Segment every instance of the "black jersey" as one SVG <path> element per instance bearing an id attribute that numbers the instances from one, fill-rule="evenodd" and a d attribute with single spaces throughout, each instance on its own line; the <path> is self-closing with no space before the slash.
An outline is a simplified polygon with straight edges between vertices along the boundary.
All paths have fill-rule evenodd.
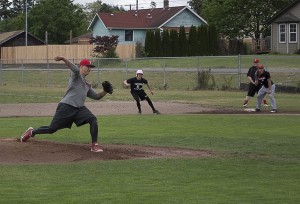
<path id="1" fill-rule="evenodd" d="M 256 77 L 257 67 L 255 66 L 251 66 L 253 67 L 250 67 L 247 73 L 247 77 L 249 77 L 250 76 L 254 82 Z"/>
<path id="2" fill-rule="evenodd" d="M 264 87 L 269 88 L 268 85 L 268 79 L 272 78 L 271 77 L 269 72 L 268 71 L 264 71 L 261 75 L 258 74 L 257 76 L 258 82 L 262 84 Z M 271 80 L 271 85 L 273 85 L 273 83 Z"/>
<path id="3" fill-rule="evenodd" d="M 131 85 L 130 86 L 132 92 L 139 91 L 143 91 L 143 84 L 148 84 L 148 81 L 146 79 L 142 78 L 140 79 L 142 80 L 139 80 L 135 77 L 129 79 L 128 78 L 127 83 Z"/>

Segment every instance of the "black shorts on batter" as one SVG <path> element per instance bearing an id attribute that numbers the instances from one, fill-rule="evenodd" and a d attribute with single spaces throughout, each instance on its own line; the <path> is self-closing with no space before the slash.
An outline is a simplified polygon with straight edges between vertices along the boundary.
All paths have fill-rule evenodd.
<path id="1" fill-rule="evenodd" d="M 148 97 L 144 90 L 140 90 L 138 91 L 132 91 L 131 93 L 132 95 L 135 100 L 139 100 L 139 98 L 142 102 L 146 97 Z"/>
<path id="2" fill-rule="evenodd" d="M 78 126 L 80 126 L 86 124 L 88 119 L 92 118 L 96 118 L 91 112 L 89 109 L 84 106 L 79 108 L 63 103 L 59 103 L 57 107 L 56 112 L 54 116 L 50 125 L 50 127 L 52 127 L 56 129 L 71 128 L 73 123 L 73 122 Z"/>
<path id="3" fill-rule="evenodd" d="M 261 87 L 261 85 L 256 86 L 252 83 L 249 83 L 248 92 L 247 96 L 249 96 L 254 97 L 255 93 L 259 93 L 258 92 Z"/>

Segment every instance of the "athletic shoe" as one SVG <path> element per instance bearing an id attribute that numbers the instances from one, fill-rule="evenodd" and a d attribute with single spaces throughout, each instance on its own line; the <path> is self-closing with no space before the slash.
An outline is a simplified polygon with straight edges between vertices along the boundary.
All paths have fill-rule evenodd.
<path id="1" fill-rule="evenodd" d="M 33 128 L 31 127 L 29 127 L 22 135 L 20 138 L 21 143 L 22 142 L 26 142 L 32 135 Z"/>
<path id="2" fill-rule="evenodd" d="M 242 107 L 247 107 L 247 103 L 242 105 L 244 106 Z"/>
<path id="3" fill-rule="evenodd" d="M 255 112 L 260 112 L 261 110 L 257 108 L 256 107 Z"/>
<path id="4" fill-rule="evenodd" d="M 103 152 L 103 148 L 102 150 L 99 145 L 97 144 L 99 143 L 93 143 L 91 146 L 91 151 L 94 152 Z"/>
<path id="5" fill-rule="evenodd" d="M 277 109 L 273 109 L 269 112 L 273 113 L 277 113 Z"/>
<path id="6" fill-rule="evenodd" d="M 158 110 L 154 110 L 153 113 L 156 114 L 160 114 L 160 113 Z"/>
<path id="7" fill-rule="evenodd" d="M 268 107 L 270 106 L 266 103 L 267 104 L 265 104 L 262 106 Z"/>

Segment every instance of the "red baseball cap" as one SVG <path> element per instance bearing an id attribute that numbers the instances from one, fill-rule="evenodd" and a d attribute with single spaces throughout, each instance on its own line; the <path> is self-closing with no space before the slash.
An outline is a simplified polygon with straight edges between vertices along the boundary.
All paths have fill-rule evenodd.
<path id="1" fill-rule="evenodd" d="M 254 59 L 253 63 L 259 63 L 260 61 L 260 60 L 256 58 L 257 59 Z"/>
<path id="2" fill-rule="evenodd" d="M 264 65 L 261 64 L 256 67 L 259 69 L 264 69 Z"/>
<path id="3" fill-rule="evenodd" d="M 94 67 L 95 67 L 91 62 L 90 60 L 84 59 L 80 61 L 80 66 Z"/>

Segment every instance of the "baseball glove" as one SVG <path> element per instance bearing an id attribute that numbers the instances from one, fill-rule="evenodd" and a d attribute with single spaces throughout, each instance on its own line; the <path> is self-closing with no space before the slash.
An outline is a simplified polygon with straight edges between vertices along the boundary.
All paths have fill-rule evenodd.
<path id="1" fill-rule="evenodd" d="M 113 88 L 112 84 L 108 81 L 104 81 L 102 84 L 103 90 L 108 93 L 111 94 L 113 93 Z"/>

